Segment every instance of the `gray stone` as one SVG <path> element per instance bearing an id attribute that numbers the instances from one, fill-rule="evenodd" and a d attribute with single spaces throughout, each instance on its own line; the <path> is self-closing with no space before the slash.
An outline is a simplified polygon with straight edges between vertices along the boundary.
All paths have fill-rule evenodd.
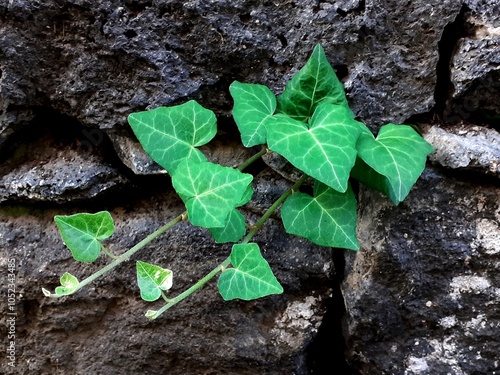
<path id="1" fill-rule="evenodd" d="M 396 207 L 378 193 L 362 190 L 359 197 L 361 209 L 358 225 L 358 233 L 361 249 L 357 254 L 349 253 L 347 265 L 348 270 L 343 289 L 347 313 L 348 358 L 360 374 L 492 374 L 499 371 L 498 354 L 500 347 L 498 339 L 500 293 L 498 275 L 500 247 L 500 190 L 497 186 L 461 181 L 446 177 L 437 170 L 428 169 L 404 202 Z"/>
<path id="2" fill-rule="evenodd" d="M 411 115 L 429 110 L 433 104 L 433 93 L 436 80 L 435 69 L 438 57 L 437 45 L 444 27 L 455 18 L 462 2 L 447 0 L 431 4 L 416 2 L 403 7 L 396 1 L 388 1 L 381 5 L 362 1 L 334 3 L 310 1 L 277 3 L 240 0 L 236 2 L 214 1 L 162 1 L 131 4 L 118 1 L 93 3 L 85 2 L 67 2 L 61 5 L 54 1 L 32 3 L 18 0 L 1 6 L 0 12 L 4 14 L 0 44 L 3 78 L 0 85 L 7 98 L 15 105 L 40 105 L 46 103 L 89 126 L 105 129 L 125 124 L 125 118 L 128 113 L 159 105 L 169 105 L 199 95 L 205 103 L 217 107 L 228 100 L 227 88 L 233 79 L 266 84 L 277 93 L 283 90 L 285 82 L 305 61 L 315 43 L 322 43 L 333 65 L 348 68 L 345 83 L 353 109 L 361 120 L 374 124 L 403 121 Z"/>
<path id="3" fill-rule="evenodd" d="M 0 180 L 0 202 L 29 201 L 64 202 L 75 200 L 90 199 L 110 190 L 126 184 L 126 179 L 118 173 L 116 169 L 94 156 L 84 156 L 75 152 L 67 151 L 54 158 L 45 159 L 42 163 L 36 159 L 33 163 L 20 165 L 6 172 L 3 166 L 0 171 L 4 173 Z"/>
<path id="4" fill-rule="evenodd" d="M 492 129 L 478 126 L 467 126 L 463 125 L 450 128 L 444 129 L 437 126 L 433 126 L 425 132 L 424 137 L 435 149 L 435 152 L 429 156 L 430 160 L 439 164 L 445 167 L 461 170 L 474 170 L 500 177 L 500 133 Z"/>
<path id="5" fill-rule="evenodd" d="M 111 131 L 107 133 L 113 144 L 115 150 L 118 156 L 125 165 L 136 175 L 165 174 L 167 173 L 165 169 L 152 160 L 150 156 L 146 153 L 137 139 L 133 136 L 118 130 L 119 131 Z"/>
<path id="6" fill-rule="evenodd" d="M 499 101 L 496 99 L 500 94 L 500 24 L 497 17 L 489 16 L 495 8 L 498 14 L 498 4 L 485 4 L 481 7 L 481 2 L 474 2 L 470 5 L 471 10 L 465 13 L 464 25 L 465 35 L 458 40 L 450 64 L 450 78 L 452 86 L 452 100 L 448 102 L 449 122 L 473 116 L 478 117 L 484 121 L 489 122 L 500 113 Z"/>
<path id="7" fill-rule="evenodd" d="M 472 12 L 476 17 L 482 20 L 482 23 L 490 24 L 493 27 L 500 27 L 500 19 L 498 16 L 500 13 L 500 4 L 495 0 L 465 0 L 464 3 Z"/>
<path id="8" fill-rule="evenodd" d="M 498 71 L 500 64 L 500 24 L 496 25 L 497 17 L 484 19 L 479 12 L 469 12 L 465 20 L 468 25 L 468 35 L 459 40 L 451 64 L 451 81 L 454 88 L 453 97 L 458 97 L 471 88 L 472 84 L 477 80 L 489 74 L 494 71 Z"/>
<path id="9" fill-rule="evenodd" d="M 40 117 L 28 126 L 36 128 L 32 134 L 25 131 L 14 134 L 18 141 L 12 143 L 10 154 L 5 154 L 6 159 L 0 166 L 0 202 L 4 203 L 25 202 L 44 202 L 65 203 L 77 200 L 92 199 L 100 195 L 121 189 L 129 185 L 129 181 L 116 166 L 116 161 L 107 160 L 104 149 L 107 145 L 104 134 L 96 129 L 78 129 L 70 119 L 52 113 L 45 117 Z M 63 127 L 68 133 L 60 132 L 57 126 Z M 47 123 L 58 125 L 51 128 Z"/>

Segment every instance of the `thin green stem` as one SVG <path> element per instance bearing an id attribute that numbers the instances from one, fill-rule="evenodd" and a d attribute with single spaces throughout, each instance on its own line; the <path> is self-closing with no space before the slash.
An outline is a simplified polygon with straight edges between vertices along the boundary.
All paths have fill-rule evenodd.
<path id="1" fill-rule="evenodd" d="M 113 254 L 108 250 L 107 249 L 104 245 L 101 244 L 101 250 L 109 257 L 113 259 L 117 259 L 120 257 Z"/>
<path id="2" fill-rule="evenodd" d="M 95 280 L 101 276 L 108 272 L 122 263 L 129 260 L 131 256 L 144 247 L 150 243 L 159 236 L 171 228 L 176 224 L 183 220 L 184 215 L 185 217 L 185 212 L 173 219 L 166 224 L 155 231 L 124 253 L 118 257 L 112 262 L 90 276 L 80 282 L 77 287 L 73 292 L 74 293 Z M 56 298 L 61 297 L 60 295 L 52 294 L 51 297 Z"/>
<path id="3" fill-rule="evenodd" d="M 232 264 L 229 256 L 221 263 L 195 284 L 175 297 L 170 299 L 169 302 L 157 311 L 148 311 L 146 315 L 151 320 L 155 319 L 158 317 L 170 308 L 195 292 L 202 287 L 219 273 L 223 271 Z M 292 194 L 307 180 L 308 176 L 304 175 L 290 188 L 279 197 L 269 208 L 260 219 L 253 227 L 246 236 L 242 239 L 241 243 L 244 244 L 248 243 L 251 239 L 264 224 L 286 199 Z"/>
<path id="4" fill-rule="evenodd" d="M 289 196 L 299 189 L 300 186 L 306 181 L 308 177 L 307 175 L 303 175 L 297 182 L 277 199 L 269 208 L 260 219 L 240 242 L 244 244 L 249 242 L 254 235 L 261 229 L 264 224 L 281 205 Z"/>
<path id="5" fill-rule="evenodd" d="M 220 272 L 229 266 L 230 262 L 230 258 L 228 256 L 225 260 L 196 283 L 174 298 L 171 298 L 168 303 L 154 313 L 154 315 L 147 315 L 151 320 L 155 319 L 165 312 L 167 310 L 187 297 L 195 292 L 203 286 Z"/>
<path id="6" fill-rule="evenodd" d="M 241 171 L 242 171 L 257 160 L 269 151 L 268 150 L 266 147 L 263 147 L 259 152 L 243 162 L 237 169 Z"/>
<path id="7" fill-rule="evenodd" d="M 151 234 L 120 256 L 116 256 L 111 253 L 101 244 L 101 248 L 105 254 L 115 260 L 79 283 L 76 289 L 70 294 L 72 294 L 79 290 L 93 281 L 111 270 L 130 258 L 134 254 L 180 221 L 187 221 L 188 216 L 186 211 L 181 214 Z M 238 168 L 241 172 L 243 170 L 253 163 L 265 154 L 269 150 L 264 146 L 261 151 L 244 161 Z M 61 297 L 63 295 L 50 294 L 50 297 L 55 298 Z M 172 301 L 164 296 L 165 301 L 169 303 Z M 198 289 L 202 284 L 195 289 Z M 186 298 L 184 297 L 180 299 Z"/>

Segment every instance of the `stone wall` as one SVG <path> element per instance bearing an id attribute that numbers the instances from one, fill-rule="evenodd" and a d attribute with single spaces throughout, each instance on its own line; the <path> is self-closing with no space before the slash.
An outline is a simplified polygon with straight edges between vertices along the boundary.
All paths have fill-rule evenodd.
<path id="1" fill-rule="evenodd" d="M 0 0 L 0 257 L 2 281 L 6 279 L 8 260 L 16 261 L 16 368 L 10 373 L 29 374 L 257 374 L 331 374 L 334 368 L 340 374 L 500 374 L 500 281 L 497 270 L 500 262 L 500 16 L 500 6 L 496 0 L 393 1 L 389 0 L 318 1 L 314 0 L 151 0 L 69 0 Z M 286 234 L 276 216 L 256 238 L 286 293 L 251 302 L 222 302 L 213 283 L 152 323 L 142 315 L 150 306 L 139 299 L 132 262 L 122 266 L 75 295 L 56 301 L 44 298 L 40 287 L 53 288 L 65 270 L 83 278 L 105 263 L 77 264 L 63 245 L 52 218 L 57 214 L 110 210 L 118 230 L 109 248 L 117 252 L 127 249 L 183 210 L 180 200 L 173 194 L 169 177 L 143 153 L 125 121 L 130 112 L 195 100 L 218 114 L 220 131 L 214 143 L 204 150 L 211 159 L 233 167 L 255 152 L 239 145 L 237 130 L 230 116 L 232 104 L 227 87 L 234 80 L 265 84 L 278 94 L 288 79 L 302 66 L 316 43 L 321 43 L 346 88 L 348 99 L 356 116 L 375 131 L 386 122 L 417 124 L 436 152 L 430 156 L 428 167 L 407 199 L 397 207 L 375 193 L 360 188 L 358 234 L 362 249 L 357 253 L 315 246 Z M 137 255 L 141 260 L 164 264 L 174 271 L 179 290 L 197 280 L 227 256 L 229 247 L 214 244 L 206 232 L 181 223 Z M 262 162 L 255 167 L 255 201 L 245 208 L 245 215 L 253 221 L 291 182 Z M 7 336 L 7 316 L 2 314 L 0 332 L 3 341 Z M 7 300 L 7 288 L 1 287 L 2 302 Z"/>

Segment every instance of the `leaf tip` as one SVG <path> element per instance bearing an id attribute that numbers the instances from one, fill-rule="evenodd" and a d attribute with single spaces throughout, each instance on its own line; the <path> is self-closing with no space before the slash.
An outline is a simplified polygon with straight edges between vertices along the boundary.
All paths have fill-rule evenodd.
<path id="1" fill-rule="evenodd" d="M 145 313 L 145 317 L 149 319 L 149 320 L 153 320 L 156 319 L 157 311 L 155 310 L 149 310 Z"/>

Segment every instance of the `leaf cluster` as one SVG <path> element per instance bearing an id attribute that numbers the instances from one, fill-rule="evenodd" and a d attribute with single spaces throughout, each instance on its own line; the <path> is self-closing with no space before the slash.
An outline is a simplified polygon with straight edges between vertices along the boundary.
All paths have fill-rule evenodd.
<path id="1" fill-rule="evenodd" d="M 382 126 L 376 138 L 363 123 L 356 120 L 348 105 L 343 87 L 327 59 L 322 47 L 317 45 L 307 63 L 290 81 L 281 95 L 276 98 L 268 88 L 262 85 L 234 82 L 230 88 L 234 103 L 233 117 L 241 133 L 243 144 L 248 147 L 264 143 L 273 151 L 281 155 L 297 168 L 314 180 L 314 191 L 312 196 L 305 193 L 298 193 L 289 197 L 282 207 L 282 219 L 287 232 L 303 237 L 319 245 L 357 250 L 359 246 L 356 237 L 356 201 L 350 185 L 351 178 L 387 195 L 396 205 L 404 200 L 424 168 L 427 156 L 433 149 L 411 126 L 389 124 Z"/>
<path id="2" fill-rule="evenodd" d="M 199 148 L 211 141 L 217 132 L 216 115 L 193 100 L 180 105 L 133 113 L 128 118 L 131 128 L 147 153 L 171 175 L 173 187 L 186 206 L 186 212 L 117 258 L 108 252 L 102 242 L 113 234 L 114 224 L 109 212 L 55 217 L 63 239 L 77 261 L 93 262 L 102 251 L 116 260 L 106 267 L 81 283 L 67 272 L 61 279 L 61 286 L 52 294 L 44 289 L 45 295 L 57 297 L 73 293 L 84 285 L 128 258 L 145 245 L 181 220 L 187 220 L 193 225 L 206 228 L 217 243 L 234 242 L 230 256 L 209 274 L 179 296 L 172 298 L 166 295 L 173 283 L 173 272 L 167 269 L 140 261 L 136 262 L 138 284 L 143 300 L 154 301 L 162 297 L 167 304 L 159 311 L 149 310 L 146 316 L 153 318 L 201 287 L 214 276 L 220 274 L 218 282 L 219 292 L 225 300 L 238 299 L 247 300 L 284 292 L 257 244 L 249 241 L 275 210 L 281 205 L 281 216 L 286 231 L 322 246 L 358 250 L 359 246 L 356 236 L 356 199 L 350 183 L 354 179 L 384 194 L 397 205 L 403 201 L 425 167 L 426 157 L 433 149 L 411 126 L 389 124 L 382 126 L 376 138 L 365 125 L 357 120 L 349 107 L 344 90 L 321 46 L 317 45 L 304 67 L 290 81 L 277 98 L 265 85 L 235 82 L 228 88 L 234 101 L 233 116 L 245 147 L 263 146 L 256 158 L 270 151 L 282 156 L 303 173 L 303 177 L 277 200 L 254 226 L 249 226 L 239 209 L 253 198 L 252 175 L 242 172 L 244 166 L 237 169 L 211 163 Z M 315 182 L 312 194 L 298 191 L 300 186 L 307 178 Z"/>

